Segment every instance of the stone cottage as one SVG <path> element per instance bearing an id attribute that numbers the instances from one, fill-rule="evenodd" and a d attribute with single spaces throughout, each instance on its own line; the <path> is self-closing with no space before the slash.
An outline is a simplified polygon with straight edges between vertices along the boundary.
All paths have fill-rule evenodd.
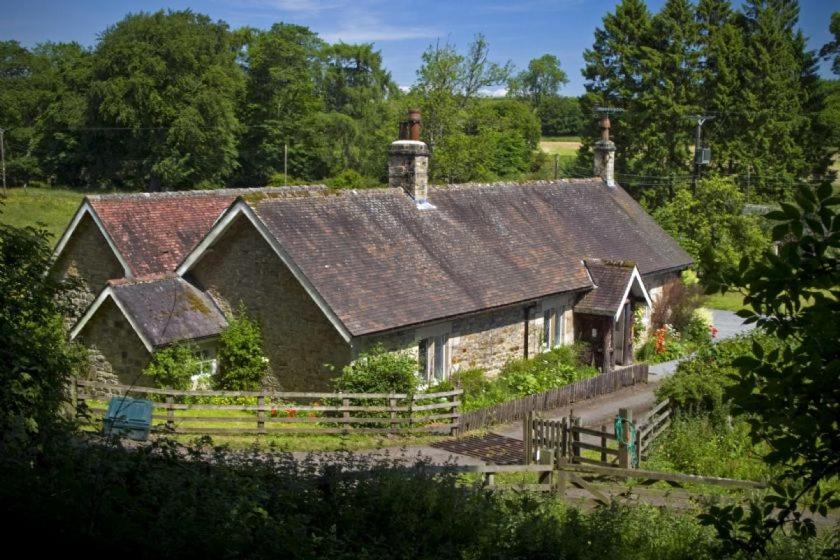
<path id="1" fill-rule="evenodd" d="M 146 360 L 156 345 L 182 340 L 202 340 L 211 355 L 213 334 L 203 327 L 223 328 L 224 315 L 242 304 L 260 323 L 275 385 L 286 390 L 326 388 L 333 371 L 373 344 L 416 354 L 423 377 L 431 383 L 463 368 L 480 367 L 495 375 L 506 361 L 583 339 L 592 345 L 594 358 L 602 369 L 632 362 L 633 317 L 636 307 L 649 308 L 666 283 L 675 281 L 692 260 L 613 179 L 614 145 L 609 139 L 609 120 L 602 120 L 602 138 L 596 145 L 595 177 L 588 179 L 432 186 L 428 184 L 429 151 L 419 136 L 419 116 L 415 111 L 401 127 L 401 138 L 389 148 L 389 188 L 335 191 L 321 187 L 218 192 L 218 205 L 229 199 L 223 212 L 208 202 L 214 194 L 144 194 L 148 201 L 169 200 L 173 219 L 162 209 L 149 212 L 161 226 L 155 233 L 145 232 L 128 208 L 122 215 L 131 226 L 98 223 L 92 214 L 86 230 L 78 225 L 86 220 L 77 216 L 57 249 L 57 273 L 66 274 L 72 269 L 103 289 L 73 330 L 73 336 L 97 347 L 103 359 L 122 380 L 139 378 L 144 348 Z M 158 292 L 173 301 L 199 295 L 209 315 L 198 318 L 195 310 L 180 309 L 177 333 L 152 340 L 168 317 L 167 307 L 142 300 L 157 282 L 169 283 Z M 135 204 L 137 195 L 90 198 L 86 203 L 99 216 L 98 204 Z M 136 332 L 106 344 L 119 320 Z M 126 362 L 121 340 L 137 349 L 139 359 Z M 99 257 L 112 268 L 86 268 Z M 202 327 L 192 333 L 184 312 Z M 146 262 L 155 254 L 157 264 L 142 268 L 135 260 Z M 128 282 L 106 284 L 109 275 L 126 278 Z M 143 278 L 153 267 L 164 279 Z M 120 290 L 136 290 L 132 296 L 123 295 Z M 182 225 L 176 216 L 191 216 Z M 199 200 L 195 214 L 188 208 Z"/>

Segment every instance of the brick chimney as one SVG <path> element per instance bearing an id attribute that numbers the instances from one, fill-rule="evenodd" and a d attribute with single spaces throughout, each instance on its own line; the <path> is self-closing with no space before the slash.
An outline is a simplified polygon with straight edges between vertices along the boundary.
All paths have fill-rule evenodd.
<path id="1" fill-rule="evenodd" d="M 421 124 L 420 111 L 416 109 L 410 109 L 408 115 L 408 119 L 400 123 L 399 139 L 391 144 L 388 151 L 389 186 L 403 189 L 410 196 L 415 200 L 418 205 L 423 204 L 427 201 L 429 151 L 427 145 L 420 140 Z"/>
<path id="2" fill-rule="evenodd" d="M 614 168 L 616 145 L 609 139 L 610 121 L 608 115 L 603 115 L 600 120 L 601 138 L 594 144 L 594 174 L 602 178 L 608 187 L 615 187 Z"/>

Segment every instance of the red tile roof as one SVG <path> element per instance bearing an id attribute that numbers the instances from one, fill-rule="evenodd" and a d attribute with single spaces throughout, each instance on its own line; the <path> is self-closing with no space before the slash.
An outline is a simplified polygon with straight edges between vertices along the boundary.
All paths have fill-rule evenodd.
<path id="1" fill-rule="evenodd" d="M 154 274 L 172 273 L 182 259 L 205 235 L 228 206 L 239 196 L 256 192 L 271 192 L 272 189 L 220 189 L 222 190 L 104 195 L 87 196 L 88 200 L 119 251 L 136 277 Z M 324 187 L 306 187 L 307 189 Z"/>

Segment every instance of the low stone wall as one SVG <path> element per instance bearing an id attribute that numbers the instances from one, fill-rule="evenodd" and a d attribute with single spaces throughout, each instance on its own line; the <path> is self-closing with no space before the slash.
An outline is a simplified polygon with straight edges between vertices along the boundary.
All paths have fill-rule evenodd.
<path id="1" fill-rule="evenodd" d="M 649 365 L 644 363 L 612 370 L 594 377 L 541 393 L 531 395 L 496 405 L 461 414 L 459 430 L 461 433 L 503 423 L 521 421 L 530 412 L 539 412 L 555 410 L 577 402 L 617 391 L 624 387 L 647 382 Z"/>

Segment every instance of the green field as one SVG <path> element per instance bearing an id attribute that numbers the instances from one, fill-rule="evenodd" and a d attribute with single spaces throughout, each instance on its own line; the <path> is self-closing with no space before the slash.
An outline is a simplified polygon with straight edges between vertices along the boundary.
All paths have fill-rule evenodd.
<path id="1" fill-rule="evenodd" d="M 20 227 L 38 224 L 43 224 L 52 236 L 51 243 L 55 243 L 66 227 L 82 200 L 84 193 L 76 191 L 60 189 L 32 188 L 19 188 L 9 189 L 7 196 L 0 195 L 0 222 Z"/>

